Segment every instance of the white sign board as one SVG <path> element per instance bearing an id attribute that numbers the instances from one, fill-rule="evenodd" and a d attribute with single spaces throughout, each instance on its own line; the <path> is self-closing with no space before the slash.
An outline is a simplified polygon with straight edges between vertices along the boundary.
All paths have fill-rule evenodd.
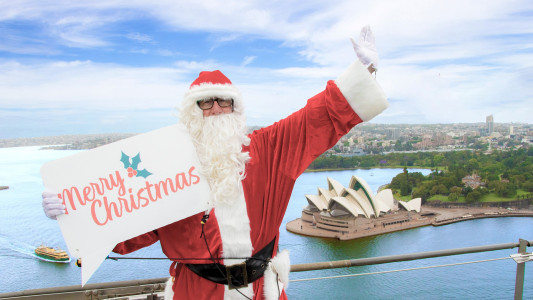
<path id="1" fill-rule="evenodd" d="M 56 192 L 66 205 L 67 214 L 58 216 L 59 225 L 66 243 L 71 254 L 82 259 L 82 285 L 85 285 L 94 272 L 118 243 L 206 210 L 211 207 L 210 189 L 206 181 L 198 172 L 199 161 L 187 129 L 181 125 L 173 125 L 70 156 L 44 164 L 40 171 L 46 190 Z"/>

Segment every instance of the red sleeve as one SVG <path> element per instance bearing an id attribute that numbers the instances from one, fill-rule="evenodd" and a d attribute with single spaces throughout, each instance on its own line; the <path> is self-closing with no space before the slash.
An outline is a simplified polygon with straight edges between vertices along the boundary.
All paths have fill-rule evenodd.
<path id="1" fill-rule="evenodd" d="M 305 170 L 314 159 L 335 145 L 340 138 L 349 132 L 352 127 L 362 122 L 361 118 L 355 113 L 341 92 L 337 87 L 334 81 L 329 81 L 325 90 L 309 99 L 306 106 L 288 117 L 264 129 L 263 133 L 268 135 L 263 137 L 271 144 L 266 147 L 268 155 L 273 155 L 272 161 L 276 165 L 276 169 L 294 180 Z"/>
<path id="2" fill-rule="evenodd" d="M 252 243 L 260 249 L 279 234 L 279 228 L 282 222 L 296 179 L 309 165 L 314 159 L 331 147 L 354 126 L 362 121 L 349 104 L 334 82 L 330 81 L 324 91 L 309 99 L 305 107 L 286 118 L 268 127 L 255 131 L 251 136 L 251 142 L 249 147 L 251 159 L 246 168 L 247 174 L 243 184 L 250 222 Z"/>
<path id="3" fill-rule="evenodd" d="M 112 251 L 116 253 L 124 255 L 135 251 L 153 244 L 159 240 L 158 236 L 157 231 L 151 231 L 120 243 L 116 245 Z"/>

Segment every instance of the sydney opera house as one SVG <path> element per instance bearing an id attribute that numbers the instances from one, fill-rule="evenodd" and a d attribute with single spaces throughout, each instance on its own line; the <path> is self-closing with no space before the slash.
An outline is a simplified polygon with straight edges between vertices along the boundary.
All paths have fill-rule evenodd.
<path id="1" fill-rule="evenodd" d="M 353 175 L 347 187 L 332 178 L 327 178 L 328 188 L 319 187 L 316 195 L 305 195 L 308 205 L 303 209 L 301 218 L 287 224 L 287 229 L 292 232 L 308 235 L 334 237 L 349 239 L 351 234 L 354 237 L 372 235 L 403 229 L 401 227 L 414 227 L 421 226 L 427 218 L 421 215 L 421 199 L 417 198 L 408 202 L 400 201 L 395 202 L 391 189 L 385 189 L 375 194 L 363 179 Z"/>

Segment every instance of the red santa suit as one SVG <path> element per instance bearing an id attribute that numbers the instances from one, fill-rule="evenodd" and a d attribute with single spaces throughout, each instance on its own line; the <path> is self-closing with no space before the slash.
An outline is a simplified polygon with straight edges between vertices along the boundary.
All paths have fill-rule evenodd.
<path id="1" fill-rule="evenodd" d="M 287 299 L 282 287 L 287 285 L 287 274 L 290 268 L 288 258 L 281 258 L 274 270 L 269 269 L 262 278 L 255 281 L 246 288 L 235 290 L 229 290 L 227 285 L 218 284 L 197 275 L 183 264 L 207 264 L 213 261 L 201 258 L 218 257 L 237 257 L 241 259 L 228 259 L 221 262 L 226 265 L 232 265 L 243 261 L 265 247 L 270 241 L 275 240 L 273 258 L 277 253 L 279 230 L 295 181 L 313 160 L 330 148 L 356 124 L 369 120 L 385 109 L 388 105 L 385 95 L 366 69 L 360 62 L 356 61 L 340 76 L 334 81 L 329 81 L 324 91 L 309 99 L 305 107 L 268 127 L 255 131 L 249 135 L 250 145 L 243 147 L 243 151 L 248 151 L 251 158 L 246 165 L 246 176 L 242 183 L 243 195 L 235 203 L 218 205 L 211 211 L 209 219 L 204 227 L 205 240 L 209 243 L 207 249 L 202 233 L 201 221 L 203 213 L 195 215 L 121 243 L 116 246 L 113 251 L 122 255 L 150 245 L 159 240 L 164 253 L 172 260 L 181 263 L 173 264 L 170 272 L 175 278 L 172 285 L 175 299 L 246 299 L 240 293 L 254 299 L 274 298 Z M 281 280 L 281 284 L 276 284 L 276 272 Z M 264 283 L 273 279 L 274 283 L 266 283 Z"/>

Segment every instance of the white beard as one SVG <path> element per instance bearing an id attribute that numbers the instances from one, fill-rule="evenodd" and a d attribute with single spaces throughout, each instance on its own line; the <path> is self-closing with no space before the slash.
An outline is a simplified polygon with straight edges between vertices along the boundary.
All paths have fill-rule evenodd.
<path id="1" fill-rule="evenodd" d="M 196 122 L 191 122 L 189 129 L 198 153 L 201 166 L 199 171 L 207 178 L 212 192 L 214 204 L 233 204 L 242 194 L 242 188 L 241 181 L 245 176 L 245 164 L 250 159 L 249 152 L 242 152 L 242 145 L 249 145 L 249 139 L 246 134 L 246 127 L 244 118 L 237 114 L 233 113 L 204 117 Z"/>
<path id="2" fill-rule="evenodd" d="M 200 160 L 200 171 L 207 179 L 210 185 L 217 216 L 223 248 L 223 256 L 229 258 L 224 260 L 224 264 L 229 265 L 240 263 L 245 259 L 232 259 L 228 257 L 248 257 L 252 255 L 252 245 L 250 237 L 250 226 L 241 182 L 245 175 L 245 164 L 250 159 L 249 152 L 242 152 L 242 145 L 248 145 L 250 141 L 246 134 L 245 119 L 238 114 L 231 113 L 227 114 L 206 117 L 197 122 L 197 118 L 190 123 L 189 129 Z M 243 299 L 242 295 L 235 290 L 230 290 L 225 286 L 224 299 Z M 238 290 L 249 298 L 253 298 L 253 284 L 245 288 L 241 288 Z"/>

